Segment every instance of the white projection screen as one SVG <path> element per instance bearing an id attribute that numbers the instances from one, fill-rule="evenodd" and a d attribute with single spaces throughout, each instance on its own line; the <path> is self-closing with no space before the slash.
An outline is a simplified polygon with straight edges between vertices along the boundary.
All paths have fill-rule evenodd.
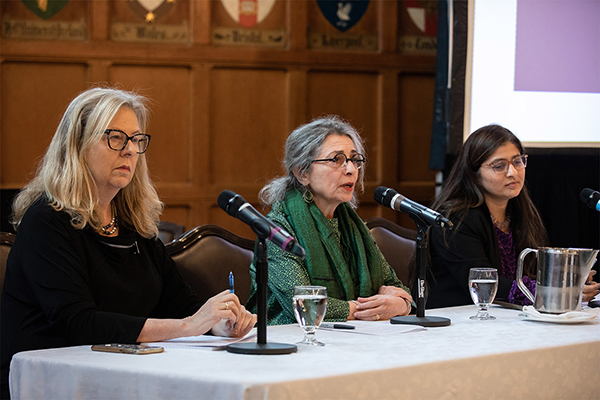
<path id="1" fill-rule="evenodd" d="M 600 0 L 469 0 L 469 31 L 465 86 L 465 104 L 464 137 L 479 127 L 492 123 L 503 125 L 515 133 L 527 147 L 600 147 Z"/>

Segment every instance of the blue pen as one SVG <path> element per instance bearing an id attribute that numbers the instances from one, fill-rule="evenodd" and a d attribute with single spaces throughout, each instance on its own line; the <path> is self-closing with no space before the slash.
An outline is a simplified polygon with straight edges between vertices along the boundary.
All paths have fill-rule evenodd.
<path id="1" fill-rule="evenodd" d="M 232 272 L 230 270 L 229 277 L 229 287 L 230 293 L 234 293 L 234 276 Z"/>

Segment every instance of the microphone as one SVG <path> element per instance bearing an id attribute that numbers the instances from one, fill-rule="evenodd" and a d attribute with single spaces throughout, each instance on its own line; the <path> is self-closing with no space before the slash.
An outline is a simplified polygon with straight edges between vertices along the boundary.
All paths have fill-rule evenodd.
<path id="1" fill-rule="evenodd" d="M 218 205 L 228 214 L 239 219 L 250 226 L 255 233 L 262 239 L 267 239 L 283 249 L 284 251 L 289 252 L 304 260 L 305 256 L 305 251 L 290 234 L 276 225 L 260 213 L 253 207 L 241 196 L 229 190 L 224 190 L 218 197 Z"/>
<path id="2" fill-rule="evenodd" d="M 393 189 L 380 186 L 375 190 L 374 195 L 375 201 L 382 205 L 389 207 L 395 210 L 407 213 L 418 217 L 429 225 L 433 225 L 452 230 L 454 226 L 453 226 L 452 222 L 439 213 L 420 204 L 408 199 L 394 190 Z"/>
<path id="3" fill-rule="evenodd" d="M 586 188 L 581 191 L 579 198 L 584 203 L 589 207 L 598 211 L 600 211 L 600 192 L 591 190 L 593 189 Z"/>

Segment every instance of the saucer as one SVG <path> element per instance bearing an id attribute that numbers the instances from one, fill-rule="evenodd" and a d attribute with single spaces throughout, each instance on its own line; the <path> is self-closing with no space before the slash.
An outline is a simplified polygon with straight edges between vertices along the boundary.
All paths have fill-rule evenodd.
<path id="1" fill-rule="evenodd" d="M 525 306 L 522 313 L 518 315 L 521 316 L 530 321 L 563 324 L 574 324 L 586 322 L 596 319 L 600 310 L 588 311 L 573 311 L 561 314 L 544 314 L 539 312 L 531 306 Z"/>

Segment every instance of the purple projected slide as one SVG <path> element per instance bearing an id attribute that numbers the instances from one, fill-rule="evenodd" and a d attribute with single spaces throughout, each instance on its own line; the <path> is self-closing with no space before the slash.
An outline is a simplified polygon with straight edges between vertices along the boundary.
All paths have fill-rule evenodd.
<path id="1" fill-rule="evenodd" d="M 543 91 L 600 93 L 600 0 L 575 0 L 567 1 L 545 0 L 517 0 L 517 16 L 514 91 Z"/>

